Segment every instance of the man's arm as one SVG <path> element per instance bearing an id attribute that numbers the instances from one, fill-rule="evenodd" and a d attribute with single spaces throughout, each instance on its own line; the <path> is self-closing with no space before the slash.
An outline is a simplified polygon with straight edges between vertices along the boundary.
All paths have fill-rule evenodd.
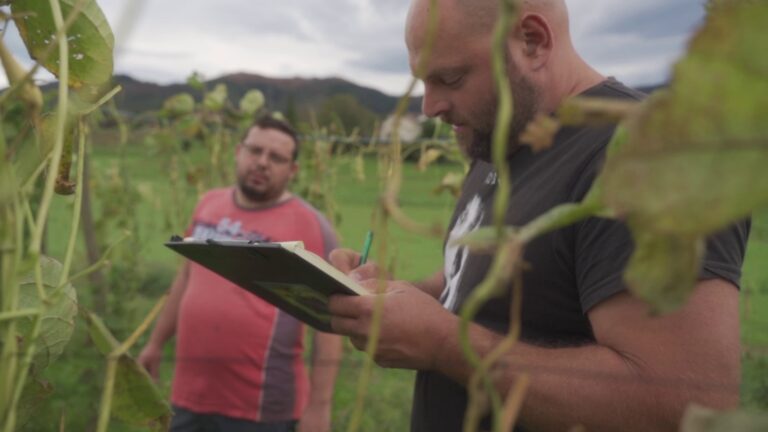
<path id="1" fill-rule="evenodd" d="M 445 287 L 445 278 L 443 269 L 440 269 L 428 278 L 418 282 L 413 283 L 416 287 L 427 293 L 433 297 L 439 299 Z"/>
<path id="2" fill-rule="evenodd" d="M 503 359 L 497 386 L 502 393 L 507 393 L 521 372 L 530 373 L 531 381 L 520 418 L 521 423 L 533 430 L 566 430 L 576 424 L 584 425 L 590 431 L 615 430 L 676 430 L 685 406 L 691 401 L 717 408 L 733 407 L 738 401 L 740 369 L 738 291 L 730 283 L 720 280 L 701 281 L 687 305 L 677 312 L 661 317 L 650 316 L 644 303 L 626 293 L 615 295 L 596 306 L 588 313 L 596 339 L 596 344 L 573 348 L 543 348 L 519 342 Z M 465 386 L 473 372 L 464 359 L 458 340 L 459 319 L 426 295 L 408 284 L 392 283 L 386 297 L 376 361 L 383 366 L 438 371 Z M 331 302 L 334 330 L 352 336 L 352 342 L 360 349 L 366 341 L 373 303 L 369 298 L 335 296 Z M 474 323 L 470 329 L 470 340 L 475 350 L 482 355 L 488 354 L 503 337 Z"/>
<path id="3" fill-rule="evenodd" d="M 331 430 L 331 413 L 334 385 L 342 353 L 342 339 L 337 335 L 315 331 L 313 346 L 311 375 L 310 380 L 310 395 L 308 405 L 300 421 L 298 431 L 303 432 L 315 431 L 320 432 L 327 432 Z"/>
<path id="4" fill-rule="evenodd" d="M 156 379 L 158 378 L 159 366 L 162 355 L 162 350 L 165 342 L 175 334 L 179 307 L 182 298 L 187 287 L 189 276 L 189 261 L 185 260 L 178 271 L 176 276 L 170 288 L 169 294 L 163 309 L 158 318 L 155 326 L 146 345 L 138 357 L 138 362 Z"/>

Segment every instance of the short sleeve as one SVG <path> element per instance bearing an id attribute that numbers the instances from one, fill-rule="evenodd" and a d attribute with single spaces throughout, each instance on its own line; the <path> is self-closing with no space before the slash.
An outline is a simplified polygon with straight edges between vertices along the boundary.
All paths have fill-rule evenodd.
<path id="1" fill-rule="evenodd" d="M 599 303 L 627 288 L 623 280 L 624 271 L 634 249 L 634 244 L 630 230 L 622 221 L 599 218 L 590 218 L 575 225 L 573 250 L 576 282 L 582 309 L 585 313 Z M 698 276 L 700 280 L 720 278 L 739 286 L 743 261 L 750 229 L 750 220 L 746 218 L 707 238 L 705 257 Z M 574 189 L 579 195 L 579 201 L 587 193 L 599 171 L 602 160 L 599 155 L 589 162 Z"/>
<path id="2" fill-rule="evenodd" d="M 626 289 L 623 279 L 623 273 L 634 249 L 634 245 L 629 231 L 625 224 L 618 221 L 600 218 L 590 218 L 577 225 L 575 243 L 575 272 L 578 292 L 582 308 L 585 313 L 600 302 Z"/>
<path id="3" fill-rule="evenodd" d="M 740 287 L 742 266 L 746 252 L 747 243 L 751 227 L 751 219 L 744 219 L 717 233 L 708 238 L 706 253 L 702 270 L 699 276 L 702 279 L 720 278 L 733 283 L 736 287 Z"/>

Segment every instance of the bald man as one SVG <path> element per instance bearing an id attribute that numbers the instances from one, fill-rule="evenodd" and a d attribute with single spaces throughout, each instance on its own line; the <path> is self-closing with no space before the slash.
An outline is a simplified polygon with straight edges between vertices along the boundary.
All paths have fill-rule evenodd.
<path id="1" fill-rule="evenodd" d="M 523 257 L 529 268 L 523 275 L 522 341 L 507 353 L 494 373 L 496 388 L 505 396 L 522 372 L 531 378 L 516 429 L 536 431 L 564 431 L 580 424 L 590 431 L 675 431 L 687 404 L 694 402 L 716 408 L 731 408 L 738 404 L 740 369 L 738 286 L 749 226 L 748 220 L 710 238 L 697 286 L 689 302 L 681 310 L 665 316 L 650 316 L 645 304 L 630 294 L 621 277 L 634 245 L 624 223 L 593 218 L 542 236 L 528 246 Z M 472 372 L 460 349 L 457 312 L 487 274 L 493 256 L 473 254 L 450 241 L 491 222 L 493 198 L 498 177 L 488 159 L 497 101 L 489 50 L 497 8 L 494 0 L 439 0 L 439 24 L 435 46 L 423 69 L 430 0 L 414 0 L 408 19 L 406 39 L 412 69 L 424 83 L 423 112 L 451 123 L 458 138 L 474 158 L 455 212 L 444 251 L 444 269 L 428 280 L 417 283 L 394 281 L 387 283 L 376 362 L 383 366 L 418 370 L 412 416 L 412 431 L 461 431 L 467 403 L 466 386 Z M 514 184 L 505 223 L 520 227 L 556 205 L 583 200 L 599 170 L 613 128 L 567 128 L 559 132 L 551 149 L 536 153 L 518 143 L 519 132 L 536 113 L 552 113 L 564 99 L 576 95 L 638 100 L 640 94 L 595 71 L 580 58 L 570 41 L 568 14 L 563 0 L 525 1 L 507 41 L 507 66 L 516 106 L 507 159 Z M 510 327 L 511 286 L 504 295 L 485 304 L 470 327 L 471 346 L 484 357 L 496 346 Z M 356 347 L 365 349 L 375 300 L 371 297 L 334 297 L 331 303 L 333 330 L 349 336 Z M 358 254 L 343 249 L 331 254 L 332 263 L 374 289 L 375 264 L 357 267 Z M 483 430 L 489 430 L 491 418 L 484 418 Z"/>

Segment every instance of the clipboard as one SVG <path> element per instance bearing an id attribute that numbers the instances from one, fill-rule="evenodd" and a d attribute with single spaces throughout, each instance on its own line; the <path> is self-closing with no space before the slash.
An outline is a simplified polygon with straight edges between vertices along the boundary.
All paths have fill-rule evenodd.
<path id="1" fill-rule="evenodd" d="M 331 295 L 369 295 L 368 291 L 352 279 L 328 263 L 324 259 L 305 249 L 302 242 L 271 243 L 239 240 L 200 240 L 175 236 L 165 245 L 186 258 L 201 265 L 242 288 L 254 294 L 303 322 L 322 332 L 331 332 L 328 300 Z"/>

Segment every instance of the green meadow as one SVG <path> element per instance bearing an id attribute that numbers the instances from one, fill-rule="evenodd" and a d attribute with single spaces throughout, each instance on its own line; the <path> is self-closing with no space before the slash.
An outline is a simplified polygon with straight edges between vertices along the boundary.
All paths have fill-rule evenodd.
<path id="1" fill-rule="evenodd" d="M 103 248 L 119 240 L 126 226 L 131 229 L 131 237 L 117 245 L 113 265 L 103 272 L 114 285 L 108 294 L 115 305 L 103 319 L 119 339 L 125 338 L 140 323 L 151 307 L 169 286 L 179 261 L 162 243 L 173 234 L 183 232 L 185 223 L 170 224 L 166 216 L 171 202 L 178 202 L 180 214 L 189 215 L 199 193 L 182 179 L 182 187 L 171 188 L 173 173 L 169 170 L 167 157 L 149 152 L 143 145 L 136 144 L 121 150 L 96 143 L 91 160 L 95 217 L 120 211 L 124 223 L 104 222 L 99 240 Z M 52 387 L 51 403 L 41 404 L 25 430 L 48 430 L 62 419 L 66 431 L 88 430 L 96 419 L 105 361 L 88 342 L 83 324 L 79 321 L 74 338 L 61 359 L 48 368 L 46 376 Z M 768 233 L 768 214 L 755 215 L 742 287 L 742 326 L 744 361 L 743 399 L 746 406 L 768 409 Z M 365 160 L 365 179 L 355 174 L 351 157 L 339 156 L 327 174 L 332 184 L 333 197 L 339 209 L 340 221 L 336 227 L 342 247 L 361 248 L 366 231 L 371 228 L 380 188 L 377 160 L 372 157 Z M 367 390 L 366 404 L 360 431 L 408 431 L 413 372 L 375 368 Z M 446 193 L 437 196 L 433 191 L 447 172 L 462 172 L 460 164 L 434 164 L 422 172 L 413 164 L 405 164 L 400 204 L 410 216 L 421 222 L 447 225 L 451 215 L 454 198 Z M 375 238 L 371 259 L 377 259 L 378 242 L 387 241 L 397 278 L 411 280 L 429 276 L 442 266 L 442 239 L 425 237 L 407 232 L 390 222 L 387 236 Z M 343 430 L 350 418 L 357 395 L 357 383 L 366 357 L 347 343 L 334 398 L 334 430 Z M 48 253 L 55 257 L 62 256 L 71 217 L 72 198 L 57 196 L 52 210 L 47 238 Z M 173 346 L 168 344 L 160 385 L 168 393 L 173 367 Z M 76 284 L 82 305 L 92 309 L 95 299 L 94 291 L 83 278 Z M 85 248 L 80 240 L 76 253 L 75 270 L 86 267 Z M 203 160 L 206 156 L 205 151 L 192 149 L 186 157 L 190 160 Z M 111 430 L 138 430 L 114 420 Z M 137 356 L 146 336 L 131 351 Z M 120 258 L 131 264 L 121 266 Z M 116 207 L 109 202 L 125 203 Z"/>

